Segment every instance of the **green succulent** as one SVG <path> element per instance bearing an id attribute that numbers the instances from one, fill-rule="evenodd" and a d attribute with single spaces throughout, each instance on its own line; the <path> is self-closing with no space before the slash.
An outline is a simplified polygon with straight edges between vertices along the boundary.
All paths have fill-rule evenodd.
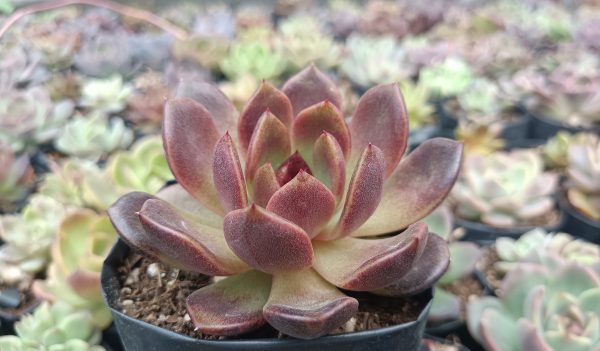
<path id="1" fill-rule="evenodd" d="M 20 321 L 15 324 L 16 336 L 0 336 L 0 350 L 5 351 L 105 351 L 103 347 L 98 345 L 101 339 L 101 332 L 93 325 L 93 317 L 88 311 L 78 310 L 73 307 L 63 303 L 58 303 L 51 305 L 47 303 L 43 303 L 35 310 L 33 314 L 24 316 Z"/>
<path id="2" fill-rule="evenodd" d="M 52 262 L 48 269 L 47 279 L 43 281 L 36 281 L 37 290 L 41 297 L 54 301 L 62 301 L 76 308 L 89 311 L 93 317 L 93 324 L 102 329 L 107 327 L 111 321 L 111 315 L 103 301 L 100 285 L 100 274 L 102 267 L 102 263 L 116 240 L 116 233 L 107 216 L 97 214 L 89 209 L 79 209 L 66 216 L 61 223 L 51 251 Z"/>
<path id="3" fill-rule="evenodd" d="M 430 98 L 428 88 L 419 83 L 413 83 L 407 80 L 401 82 L 401 89 L 406 105 L 408 115 L 411 128 L 417 128 L 434 123 L 434 108 L 429 102 Z"/>
<path id="4" fill-rule="evenodd" d="M 0 143 L 0 209 L 5 211 L 13 209 L 16 203 L 24 199 L 31 189 L 35 178 L 33 170 L 30 165 L 29 158 L 26 154 L 17 156 L 9 145 L 4 145 Z"/>
<path id="5" fill-rule="evenodd" d="M 423 68 L 420 73 L 419 82 L 428 88 L 431 93 L 439 97 L 448 97 L 457 96 L 464 92 L 469 86 L 474 78 L 474 74 L 469 64 L 459 58 L 453 57 L 448 57 L 442 62 Z"/>
<path id="6" fill-rule="evenodd" d="M 239 77 L 233 81 L 224 81 L 219 84 L 220 89 L 232 102 L 238 110 L 242 110 L 245 104 L 260 85 L 260 81 L 256 78 L 250 74 L 246 74 Z"/>
<path id="7" fill-rule="evenodd" d="M 55 238 L 58 226 L 62 218 L 68 211 L 66 207 L 52 198 L 40 194 L 32 195 L 29 203 L 20 214 L 0 216 L 0 237 L 5 243 L 0 248 L 0 282 L 12 284 L 31 278 L 34 274 L 42 270 L 48 262 L 50 247 Z"/>
<path id="8" fill-rule="evenodd" d="M 355 84 L 363 88 L 368 88 L 377 84 L 390 83 L 406 78 L 410 73 L 403 69 L 402 60 L 403 62 L 404 52 L 399 44 L 394 37 L 390 36 L 374 37 L 370 37 L 358 35 L 352 35 L 346 40 L 345 55 L 340 64 L 340 72 Z"/>
<path id="9" fill-rule="evenodd" d="M 82 95 L 79 104 L 83 107 L 103 113 L 114 113 L 122 111 L 126 107 L 128 99 L 133 92 L 133 87 L 129 84 L 123 82 L 122 76 L 118 75 L 114 75 L 105 79 L 90 79 L 84 82 L 81 91 Z"/>
<path id="10" fill-rule="evenodd" d="M 73 113 L 74 106 L 71 101 L 65 100 L 53 103 L 45 90 L 40 87 L 35 87 L 24 90 L 6 90 L 0 96 L 0 141 L 10 144 L 15 151 L 20 151 L 28 147 L 52 141 L 60 135 L 64 125 Z"/>
<path id="11" fill-rule="evenodd" d="M 497 85 L 493 81 L 483 78 L 474 78 L 468 88 L 456 97 L 456 99 L 461 110 L 459 115 L 463 115 L 468 119 L 474 121 L 478 121 L 485 124 L 490 124 L 499 119 L 501 111 L 507 107 L 500 99 L 500 90 Z"/>
<path id="12" fill-rule="evenodd" d="M 570 203 L 578 210 L 591 219 L 596 221 L 600 221 L 600 141 L 597 137 L 596 140 L 587 144 L 575 144 L 570 146 L 568 152 L 568 159 L 567 176 L 569 181 L 568 185 L 567 196 Z"/>
<path id="13" fill-rule="evenodd" d="M 312 63 L 322 67 L 331 67 L 337 65 L 341 52 L 341 47 L 335 43 L 333 37 L 324 31 L 320 24 L 315 17 L 306 15 L 293 15 L 281 21 L 278 27 L 278 35 L 276 45 L 288 62 L 289 70 L 295 72 L 304 67 Z"/>
<path id="14" fill-rule="evenodd" d="M 109 120 L 102 114 L 96 112 L 86 116 L 79 116 L 70 121 L 64 127 L 63 134 L 55 141 L 54 145 L 58 150 L 67 155 L 93 160 L 97 160 L 103 156 L 119 149 L 123 149 L 130 145 L 133 140 L 133 133 L 120 118 L 114 118 Z"/>
<path id="15" fill-rule="evenodd" d="M 459 217 L 497 227 L 512 227 L 527 226 L 552 211 L 555 205 L 553 198 L 558 182 L 558 174 L 543 171 L 543 163 L 540 155 L 534 150 L 523 149 L 509 152 L 498 152 L 485 156 L 477 154 L 469 154 L 464 162 L 462 172 L 456 184 L 451 193 L 451 198 L 455 204 L 455 212 Z"/>
<path id="16" fill-rule="evenodd" d="M 554 43 L 567 40 L 572 37 L 573 27 L 573 18 L 561 7 L 549 4 L 545 4 L 534 11 L 528 17 L 528 22 L 522 22 L 530 24 L 534 28 L 534 32 L 543 38 L 546 38 Z"/>
<path id="17" fill-rule="evenodd" d="M 546 144 L 542 146 L 542 150 L 546 166 L 553 169 L 565 169 L 568 165 L 568 152 L 570 145 L 581 144 L 590 144 L 598 140 L 598 136 L 593 134 L 584 132 L 580 133 L 572 134 L 566 131 L 559 131 L 555 136 L 547 140 Z"/>
<path id="18" fill-rule="evenodd" d="M 167 181 L 173 178 L 165 157 L 161 138 L 157 136 L 151 136 L 137 141 L 129 151 L 122 151 L 114 154 L 109 161 L 106 170 L 116 190 L 121 194 L 132 191 L 156 192 L 162 188 Z"/>
<path id="19" fill-rule="evenodd" d="M 184 40 L 180 40 L 175 42 L 172 49 L 174 57 L 180 60 L 188 60 L 210 69 L 214 69 L 218 67 L 220 62 L 226 57 L 230 43 L 229 39 L 218 36 L 206 36 L 196 35 Z"/>
<path id="20" fill-rule="evenodd" d="M 505 145 L 504 140 L 499 137 L 503 127 L 498 123 L 484 124 L 477 122 L 465 120 L 459 120 L 458 125 L 455 131 L 455 139 L 462 141 L 464 144 L 464 149 L 465 155 L 475 154 L 484 155 L 488 155 L 502 149 Z"/>
<path id="21" fill-rule="evenodd" d="M 558 258 L 547 257 L 544 264 L 523 264 L 510 271 L 505 278 L 497 297 L 487 297 L 471 300 L 468 306 L 468 327 L 471 334 L 477 340 L 488 350 L 501 351 L 594 351 L 600 349 L 600 277 L 589 268 L 570 262 L 565 262 Z"/>
<path id="22" fill-rule="evenodd" d="M 240 40 L 231 45 L 227 55 L 220 63 L 220 68 L 227 77 L 232 80 L 236 80 L 245 75 L 250 75 L 258 80 L 267 79 L 276 79 L 286 70 L 286 61 L 284 56 L 272 48 L 265 41 Z"/>
<path id="23" fill-rule="evenodd" d="M 559 256 L 565 260 L 571 262 L 575 262 L 590 267 L 600 274 L 600 247 L 594 244 L 575 238 L 568 234 L 560 232 L 558 233 L 549 233 L 539 227 L 524 234 L 518 239 L 507 237 L 498 238 L 495 243 L 495 248 L 500 260 L 495 265 L 501 272 L 506 272 L 524 262 L 537 263 L 542 263 L 539 258 L 550 253 Z"/>

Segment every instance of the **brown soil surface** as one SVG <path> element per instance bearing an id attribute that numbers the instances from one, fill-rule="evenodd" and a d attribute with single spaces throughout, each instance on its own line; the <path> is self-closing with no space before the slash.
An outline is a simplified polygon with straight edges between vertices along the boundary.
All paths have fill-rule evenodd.
<path id="1" fill-rule="evenodd" d="M 129 316 L 166 329 L 196 338 L 214 340 L 231 339 L 231 337 L 217 337 L 203 334 L 195 329 L 186 311 L 185 298 L 194 291 L 211 283 L 212 278 L 200 274 L 181 271 L 152 261 L 136 254 L 132 254 L 119 269 L 120 291 L 119 304 L 123 313 Z M 359 312 L 345 325 L 331 334 L 337 334 L 347 332 L 366 330 L 395 325 L 416 320 L 425 305 L 415 299 L 390 298 L 377 296 L 366 293 L 355 293 L 345 292 L 359 300 Z M 248 338 L 286 338 L 268 325 L 260 330 L 241 337 Z"/>
<path id="2" fill-rule="evenodd" d="M 492 245 L 484 249 L 484 250 L 480 259 L 477 263 L 476 268 L 483 273 L 489 285 L 493 290 L 497 290 L 499 288 L 504 277 L 504 273 L 496 269 L 495 265 L 500 259 L 496 251 L 495 246 Z"/>
<path id="3" fill-rule="evenodd" d="M 484 286 L 478 281 L 476 277 L 472 276 L 467 276 L 442 287 L 445 290 L 459 297 L 460 301 L 460 317 L 462 321 L 466 320 L 466 307 L 470 297 L 475 296 L 479 297 L 484 296 Z"/>

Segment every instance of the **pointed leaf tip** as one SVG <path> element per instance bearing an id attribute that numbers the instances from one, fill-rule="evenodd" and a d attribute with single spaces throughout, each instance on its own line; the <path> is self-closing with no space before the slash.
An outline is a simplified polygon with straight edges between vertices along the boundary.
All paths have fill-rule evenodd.
<path id="1" fill-rule="evenodd" d="M 253 181 L 256 170 L 266 162 L 270 162 L 274 167 L 278 167 L 291 153 L 291 145 L 288 130 L 285 125 L 272 114 L 267 111 L 262 115 L 257 124 L 249 144 L 246 161 L 246 179 Z"/>
<path id="2" fill-rule="evenodd" d="M 235 146 L 227 132 L 217 144 L 215 148 L 213 164 L 213 179 L 221 201 L 222 206 L 227 212 L 241 208 L 246 207 L 248 202 L 247 195 L 246 184 L 239 158 Z"/>
<path id="3" fill-rule="evenodd" d="M 343 195 L 346 175 L 346 165 L 344 155 L 340 146 L 336 139 L 329 133 L 323 131 L 315 143 L 313 150 L 313 171 L 315 176 L 331 190 L 336 200 L 336 204 L 340 202 Z"/>
<path id="4" fill-rule="evenodd" d="M 342 101 L 341 95 L 334 82 L 326 75 L 315 66 L 311 65 L 289 79 L 284 85 L 282 90 L 289 98 L 293 108 L 293 112 L 294 116 L 298 115 L 304 109 L 317 103 L 328 100 L 340 110 Z"/>
<path id="5" fill-rule="evenodd" d="M 271 197 L 280 187 L 274 170 L 270 162 L 267 162 L 257 170 L 254 178 L 253 183 L 254 202 L 258 205 L 262 207 L 266 207 Z"/>
<path id="6" fill-rule="evenodd" d="M 224 223 L 225 238 L 230 248 L 244 261 L 256 269 L 268 273 L 275 273 L 305 268 L 311 266 L 314 260 L 312 246 L 310 238 L 302 228 L 252 203 L 252 205 L 247 208 L 230 212 L 225 216 Z"/>

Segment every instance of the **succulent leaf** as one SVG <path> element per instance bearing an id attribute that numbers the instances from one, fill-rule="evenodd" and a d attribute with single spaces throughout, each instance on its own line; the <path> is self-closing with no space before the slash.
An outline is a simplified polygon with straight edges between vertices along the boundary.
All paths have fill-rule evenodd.
<path id="1" fill-rule="evenodd" d="M 216 188 L 219 195 L 222 207 L 228 212 L 234 210 L 246 207 L 248 203 L 246 184 L 237 151 L 229 133 L 226 133 L 216 145 L 213 164 L 213 179 Z"/>
<path id="2" fill-rule="evenodd" d="M 254 202 L 258 205 L 262 207 L 266 207 L 270 199 L 275 192 L 281 188 L 278 182 L 277 177 L 271 163 L 267 162 L 256 171 L 255 177 L 253 181 L 253 189 L 254 197 L 253 195 Z"/>
<path id="3" fill-rule="evenodd" d="M 334 105 L 338 110 L 342 110 L 341 106 L 342 104 L 340 93 L 332 80 L 319 70 L 313 64 L 306 68 L 289 79 L 284 85 L 282 90 L 289 98 L 293 108 L 293 113 L 295 117 L 303 110 L 313 105 L 324 101 L 328 101 Z"/>
<path id="4" fill-rule="evenodd" d="M 327 132 L 323 132 L 316 141 L 312 151 L 313 159 L 312 161 L 314 176 L 329 188 L 332 192 L 336 200 L 336 205 L 340 203 L 345 189 L 346 168 L 344 155 L 341 147 L 334 136 Z"/>

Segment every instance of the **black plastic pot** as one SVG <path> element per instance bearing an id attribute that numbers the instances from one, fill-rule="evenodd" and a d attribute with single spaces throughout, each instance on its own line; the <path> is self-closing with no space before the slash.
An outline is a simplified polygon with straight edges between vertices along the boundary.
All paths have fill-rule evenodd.
<path id="1" fill-rule="evenodd" d="M 568 233 L 576 237 L 582 238 L 596 244 L 600 244 L 600 222 L 592 220 L 592 219 L 585 216 L 572 206 L 567 199 L 566 196 L 561 196 L 559 203 L 561 208 L 565 214 L 565 221 L 563 229 Z"/>
<path id="2" fill-rule="evenodd" d="M 492 243 L 499 237 L 510 237 L 516 239 L 525 233 L 536 228 L 537 227 L 532 226 L 512 228 L 500 228 L 494 227 L 481 223 L 469 221 L 455 216 L 455 226 L 464 228 L 465 234 L 459 239 L 462 241 L 470 241 L 475 242 L 481 245 L 486 245 Z M 565 221 L 565 216 L 562 210 L 560 210 L 560 217 L 557 224 L 549 226 L 543 226 L 542 228 L 549 232 L 558 231 L 562 229 Z"/>
<path id="3" fill-rule="evenodd" d="M 120 285 L 117 274 L 117 269 L 122 265 L 130 250 L 120 239 L 104 262 L 101 279 L 104 298 L 113 315 L 115 325 L 121 337 L 122 343 L 126 351 L 160 351 L 169 350 L 173 351 L 194 350 L 210 351 L 233 350 L 275 350 L 296 351 L 317 350 L 340 351 L 374 351 L 378 350 L 385 351 L 401 350 L 406 351 L 418 351 L 420 346 L 433 294 L 432 288 L 414 297 L 427 304 L 416 321 L 395 326 L 360 332 L 321 337 L 313 340 L 281 339 L 247 339 L 214 341 L 194 339 L 132 318 L 122 313 L 117 304 L 120 289 Z"/>
<path id="4" fill-rule="evenodd" d="M 520 141 L 528 138 L 529 133 L 530 119 L 529 114 L 519 111 L 520 118 L 515 121 L 505 123 L 500 135 L 502 139 L 506 140 L 507 145 L 510 145 L 511 143 Z"/>
<path id="5" fill-rule="evenodd" d="M 550 118 L 538 115 L 534 113 L 530 112 L 531 117 L 530 136 L 531 138 L 546 139 L 551 138 L 560 131 L 566 131 L 574 133 L 585 131 L 600 134 L 600 127 L 591 128 L 579 127 L 571 126 L 560 123 L 560 122 Z"/>
<path id="6" fill-rule="evenodd" d="M 419 128 L 411 129 L 409 135 L 409 150 L 413 150 L 425 141 L 429 139 L 440 135 L 440 131 L 438 126 L 434 124 L 435 125 L 426 125 Z"/>
<path id="7" fill-rule="evenodd" d="M 465 347 L 472 351 L 485 351 L 483 347 L 475 340 L 473 338 L 468 330 L 465 322 L 458 320 L 453 320 L 455 321 L 447 322 L 435 327 L 430 327 L 426 328 L 425 334 L 433 336 L 438 338 L 445 339 L 448 335 L 452 335 L 456 336 Z"/>
<path id="8" fill-rule="evenodd" d="M 14 324 L 20 320 L 23 315 L 30 313 L 40 304 L 38 302 L 33 303 L 18 314 L 8 313 L 4 311 L 0 310 L 0 335 L 14 335 L 15 333 Z"/>

